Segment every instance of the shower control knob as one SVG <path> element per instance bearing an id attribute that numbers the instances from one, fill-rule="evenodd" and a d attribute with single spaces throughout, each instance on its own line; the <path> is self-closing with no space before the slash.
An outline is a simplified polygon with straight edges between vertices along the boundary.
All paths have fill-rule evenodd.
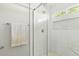
<path id="1" fill-rule="evenodd" d="M 5 46 L 1 46 L 0 49 L 3 49 L 4 47 Z"/>
<path id="2" fill-rule="evenodd" d="M 44 32 L 44 29 L 42 29 L 41 32 Z"/>

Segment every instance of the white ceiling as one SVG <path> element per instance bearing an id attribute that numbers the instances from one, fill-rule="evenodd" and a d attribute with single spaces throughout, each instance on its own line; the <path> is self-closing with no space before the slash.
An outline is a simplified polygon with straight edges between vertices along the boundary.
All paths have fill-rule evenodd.
<path id="1" fill-rule="evenodd" d="M 36 8 L 40 3 L 32 3 L 30 4 L 32 9 Z"/>
<path id="2" fill-rule="evenodd" d="M 33 9 L 37 7 L 40 3 L 30 3 L 30 8 Z M 29 3 L 18 3 L 18 5 L 23 6 L 27 8 L 29 8 Z"/>

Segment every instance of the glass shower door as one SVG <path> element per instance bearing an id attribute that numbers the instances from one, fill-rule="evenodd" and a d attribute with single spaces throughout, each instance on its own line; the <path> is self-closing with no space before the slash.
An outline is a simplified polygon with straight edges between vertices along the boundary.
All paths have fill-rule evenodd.
<path id="1" fill-rule="evenodd" d="M 42 4 L 35 10 L 34 11 L 34 56 L 44 56 L 48 55 L 48 50 L 47 52 L 48 48 L 47 45 L 48 47 L 48 40 L 47 42 L 48 38 L 48 30 L 47 32 L 48 26 L 48 21 L 47 20 L 48 18 L 46 10 Z"/>

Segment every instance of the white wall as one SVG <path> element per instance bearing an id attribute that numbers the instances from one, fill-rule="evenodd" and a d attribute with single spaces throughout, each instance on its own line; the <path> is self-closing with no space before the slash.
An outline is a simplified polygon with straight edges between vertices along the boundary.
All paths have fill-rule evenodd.
<path id="1" fill-rule="evenodd" d="M 54 30 L 52 31 L 52 38 L 53 40 L 51 40 L 53 43 L 52 43 L 52 46 L 54 46 L 54 47 L 52 47 L 52 50 L 57 52 L 57 53 L 60 53 L 61 55 L 77 55 L 75 53 L 73 53 L 73 50 L 74 52 L 78 53 L 78 52 L 75 52 L 79 50 L 79 47 L 78 46 L 79 46 L 79 43 L 78 43 L 79 42 L 79 36 L 78 35 L 79 35 L 79 18 L 76 19 L 72 19 L 67 21 L 59 22 L 54 24 L 52 29 Z M 53 41 L 54 41 L 54 42 Z"/>
<path id="2" fill-rule="evenodd" d="M 47 38 L 48 40 L 47 36 L 48 38 L 47 34 L 48 35 L 47 31 L 48 23 L 47 25 L 48 21 L 47 23 L 48 19 L 48 14 L 44 6 L 42 4 L 39 8 L 34 11 L 34 55 L 37 56 L 46 56 L 48 52 L 47 49 L 48 49 L 47 44 Z M 41 32 L 42 28 L 44 31 L 45 32 Z M 45 13 L 44 14 L 44 12 L 45 12 Z"/>
<path id="3" fill-rule="evenodd" d="M 74 17 L 72 16 L 76 16 L 79 17 L 78 15 L 79 15 L 79 14 L 73 15 L 69 16 L 69 15 L 64 16 L 66 17 L 55 18 L 54 15 L 55 12 L 65 10 L 70 7 L 76 4 L 69 4 L 65 3 L 67 4 L 53 4 L 53 5 L 50 9 L 50 18 L 49 29 L 50 27 L 49 32 L 50 32 L 49 37 L 49 54 L 54 55 L 79 55 L 78 52 L 79 54 L 78 50 L 79 50 L 78 46 L 79 46 L 78 42 L 79 40 L 78 41 L 79 37 L 78 34 L 79 36 L 79 30 L 78 32 L 79 28 L 78 29 L 79 26 L 79 19 L 78 21 L 79 18 L 75 19 L 75 18 L 70 20 L 69 17 L 72 18 Z M 53 23 L 53 21 L 57 21 L 65 19 L 63 18 L 67 19 L 65 18 L 69 18 L 67 20 L 69 21 L 64 21 Z"/>
<path id="4" fill-rule="evenodd" d="M 27 26 L 28 27 L 27 30 L 28 28 L 27 34 L 28 32 L 27 36 L 28 40 L 27 38 L 28 44 L 27 45 L 14 48 L 11 48 L 10 46 L 10 42 L 11 38 L 10 35 L 11 37 L 10 33 L 11 35 L 10 30 L 10 26 L 5 24 L 8 23 L 18 23 L 29 24 L 29 9 L 27 9 L 23 7 L 19 6 L 16 4 L 9 4 L 7 3 L 3 4 L 4 3 L 0 4 L 0 25 L 1 23 L 0 28 L 0 39 L 2 43 L 0 43 L 0 47 L 1 45 L 4 46 L 4 49 L 0 49 L 0 55 L 22 55 L 20 56 L 24 55 L 22 56 L 26 55 L 25 56 L 27 55 L 28 57 L 29 53 L 29 27 Z"/>

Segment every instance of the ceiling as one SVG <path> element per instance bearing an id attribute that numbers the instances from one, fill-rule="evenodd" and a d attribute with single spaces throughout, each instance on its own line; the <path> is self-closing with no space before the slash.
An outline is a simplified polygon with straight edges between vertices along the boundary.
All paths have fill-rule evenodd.
<path id="1" fill-rule="evenodd" d="M 33 9 L 37 7 L 40 3 L 31 3 L 30 6 L 31 9 Z M 28 8 L 29 8 L 29 3 L 18 3 L 18 5 Z"/>

